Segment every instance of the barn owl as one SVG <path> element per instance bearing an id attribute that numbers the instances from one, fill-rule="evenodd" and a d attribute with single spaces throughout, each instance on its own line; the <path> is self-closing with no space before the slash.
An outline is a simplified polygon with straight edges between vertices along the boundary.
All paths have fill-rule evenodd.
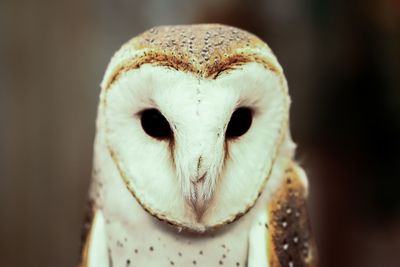
<path id="1" fill-rule="evenodd" d="M 288 121 L 290 100 L 287 84 L 282 68 L 267 44 L 248 32 L 233 27 L 216 24 L 165 26 L 152 28 L 123 45 L 112 58 L 102 80 L 97 122 L 97 133 L 95 138 L 93 175 L 90 190 L 90 215 L 86 226 L 87 232 L 83 246 L 80 267 L 179 266 L 226 266 L 277 267 L 316 266 L 315 247 L 309 224 L 305 202 L 308 189 L 306 174 L 294 160 L 295 145 L 291 138 Z"/>

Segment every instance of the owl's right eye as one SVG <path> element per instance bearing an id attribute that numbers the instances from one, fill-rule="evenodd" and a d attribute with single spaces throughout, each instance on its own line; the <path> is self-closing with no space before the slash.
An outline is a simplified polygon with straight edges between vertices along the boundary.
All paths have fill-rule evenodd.
<path id="1" fill-rule="evenodd" d="M 159 110 L 152 108 L 154 109 L 147 109 L 142 111 L 140 115 L 141 123 L 141 125 L 144 131 L 150 136 L 157 139 L 162 139 L 162 140 L 171 138 L 173 133 L 168 122 L 164 116 L 163 116 Z"/>
<path id="2" fill-rule="evenodd" d="M 247 107 L 240 107 L 234 111 L 228 124 L 227 129 L 225 135 L 228 139 L 231 139 L 239 137 L 243 135 L 250 129 L 252 122 L 252 113 L 253 113 L 251 109 Z"/>

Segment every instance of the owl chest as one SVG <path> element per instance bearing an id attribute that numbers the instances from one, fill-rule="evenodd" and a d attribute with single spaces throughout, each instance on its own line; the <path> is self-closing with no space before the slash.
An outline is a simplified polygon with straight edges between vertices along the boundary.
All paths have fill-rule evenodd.
<path id="1" fill-rule="evenodd" d="M 108 245 L 111 263 L 113 267 L 120 266 L 126 267 L 133 266 L 229 266 L 246 266 L 247 251 L 248 243 L 248 233 L 244 228 L 239 225 L 232 225 L 219 232 L 204 234 L 192 234 L 181 232 L 154 219 L 143 213 L 141 218 L 136 217 L 133 221 L 118 220 L 111 218 L 107 219 L 107 227 Z"/>

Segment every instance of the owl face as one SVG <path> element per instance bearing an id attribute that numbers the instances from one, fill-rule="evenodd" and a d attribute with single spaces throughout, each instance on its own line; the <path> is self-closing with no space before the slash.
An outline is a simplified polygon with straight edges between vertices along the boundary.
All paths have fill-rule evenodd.
<path id="1" fill-rule="evenodd" d="M 166 64 L 157 64 L 161 62 L 148 62 L 129 68 L 125 68 L 123 72 L 114 75 L 103 88 L 100 108 L 108 149 L 127 188 L 146 211 L 160 219 L 181 227 L 202 231 L 230 222 L 247 212 L 254 204 L 263 189 L 286 132 L 289 101 L 285 89 L 285 83 L 280 75 L 255 60 L 233 64 L 212 77 L 193 71 Z"/>

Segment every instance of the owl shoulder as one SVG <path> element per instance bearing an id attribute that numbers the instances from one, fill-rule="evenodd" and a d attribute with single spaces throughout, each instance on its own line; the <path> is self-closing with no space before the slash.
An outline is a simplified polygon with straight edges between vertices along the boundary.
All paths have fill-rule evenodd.
<path id="1" fill-rule="evenodd" d="M 267 240 L 267 250 L 269 266 L 273 267 L 290 266 L 316 266 L 316 255 L 315 242 L 311 230 L 311 226 L 306 203 L 308 192 L 308 180 L 305 172 L 296 162 L 292 161 L 285 169 L 283 173 L 284 177 L 281 179 L 281 183 L 267 204 L 267 216 L 268 220 L 267 225 L 268 229 Z"/>
<path id="2" fill-rule="evenodd" d="M 106 230 L 106 223 L 102 211 L 94 207 L 94 205 L 89 205 L 88 213 L 84 227 L 81 253 L 80 262 L 77 267 L 110 267 L 110 261 L 107 247 Z"/>

